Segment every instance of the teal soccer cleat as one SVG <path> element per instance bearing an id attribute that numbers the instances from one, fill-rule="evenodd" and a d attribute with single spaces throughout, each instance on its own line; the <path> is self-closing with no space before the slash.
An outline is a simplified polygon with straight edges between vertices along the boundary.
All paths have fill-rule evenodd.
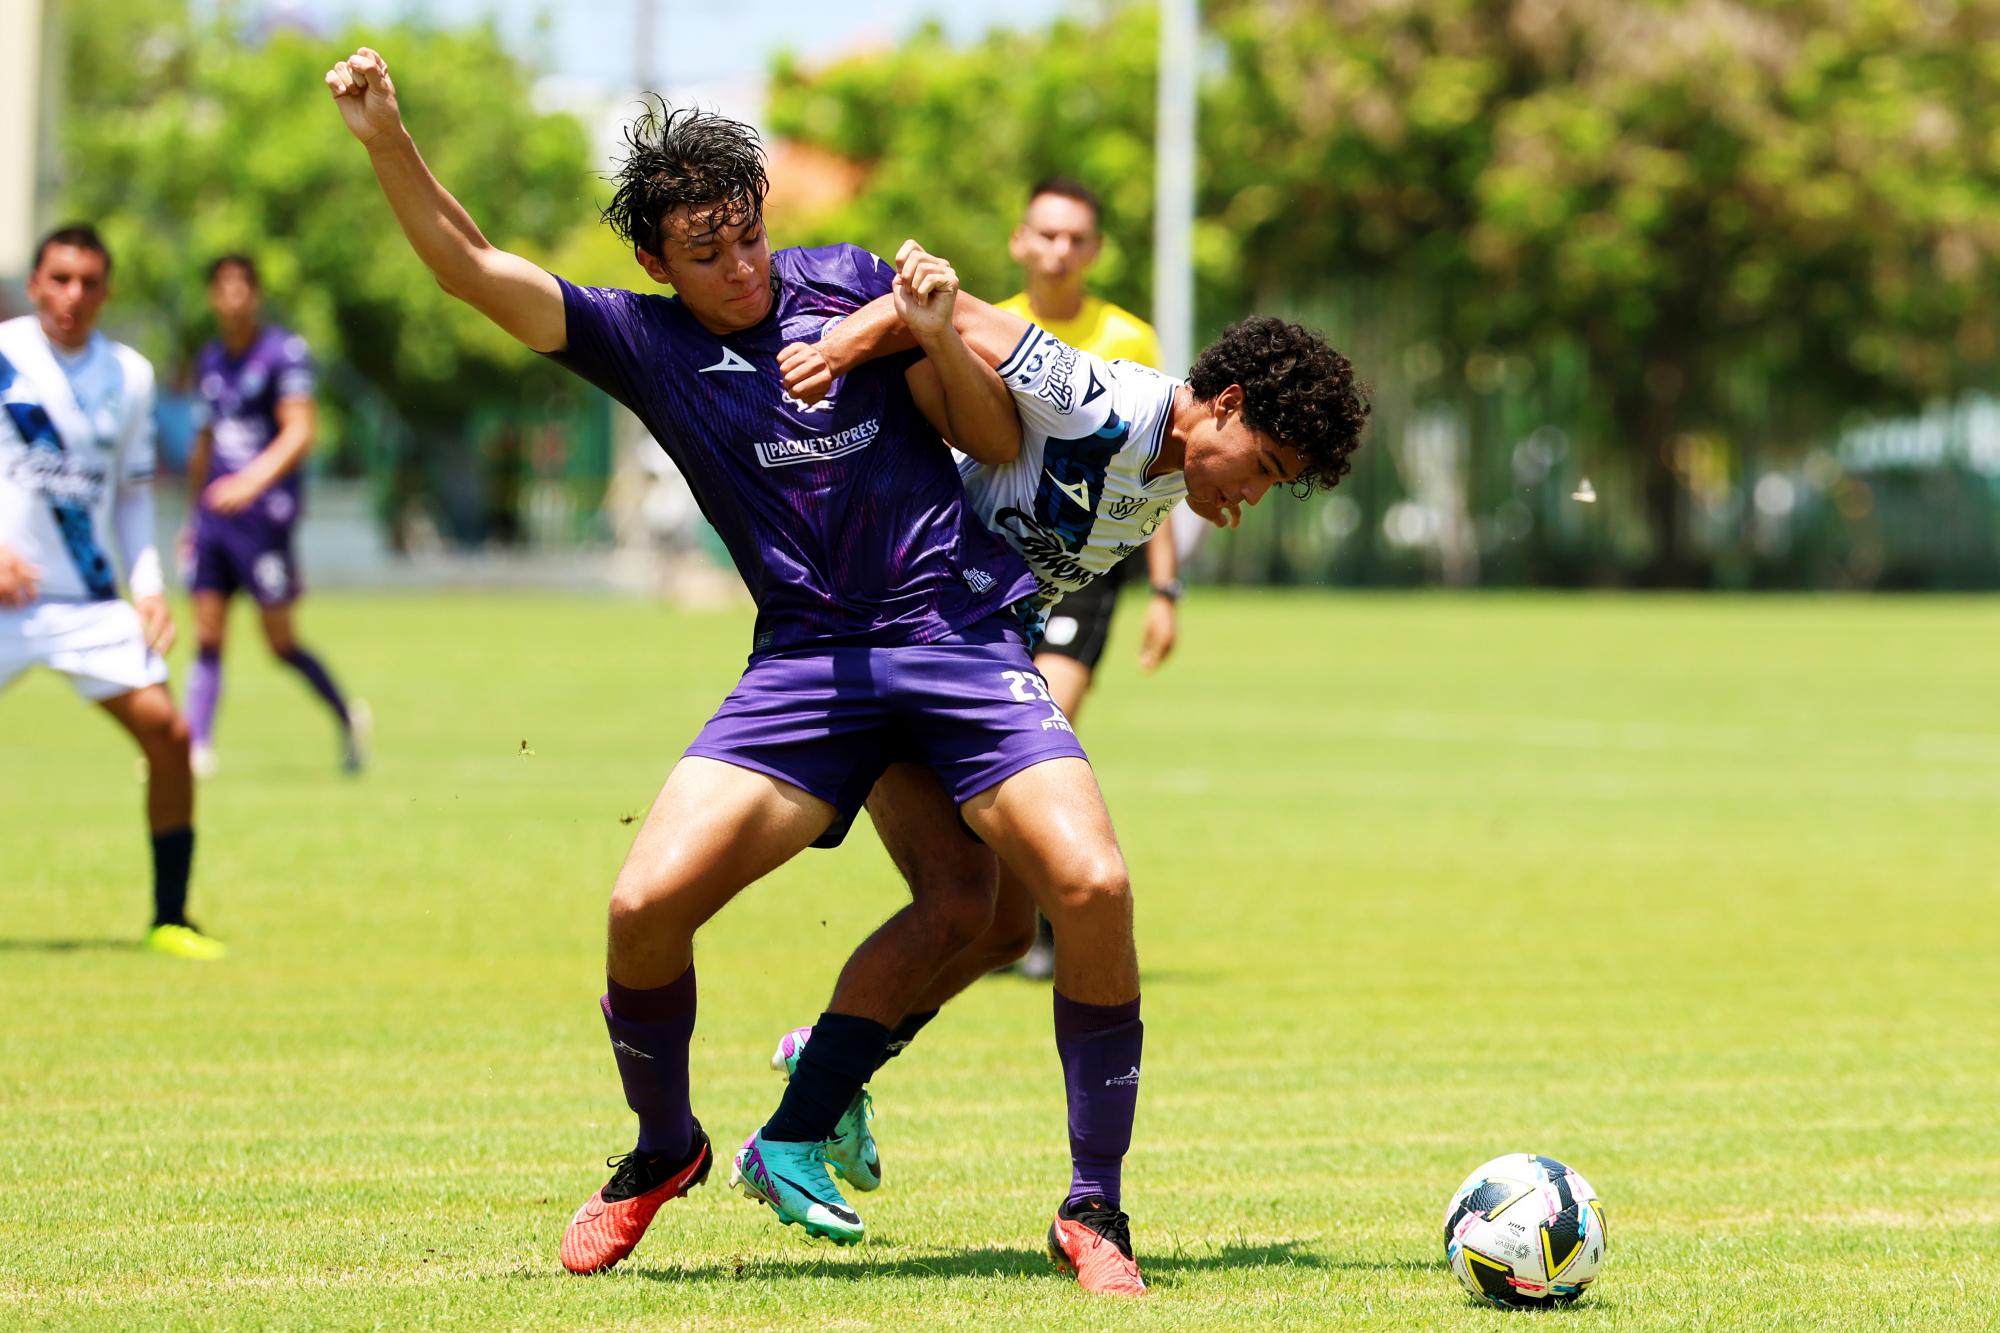
<path id="1" fill-rule="evenodd" d="M 827 1171 L 825 1144 L 765 1141 L 761 1130 L 749 1137 L 735 1155 L 730 1185 L 752 1199 L 767 1204 L 785 1225 L 800 1224 L 809 1235 L 828 1239 L 843 1246 L 860 1242 L 864 1231 L 862 1220 L 849 1206 Z"/>
<path id="2" fill-rule="evenodd" d="M 844 1182 L 859 1191 L 868 1192 L 878 1189 L 882 1181 L 882 1170 L 876 1142 L 870 1127 L 874 1114 L 871 1095 L 864 1089 L 857 1094 L 838 1122 L 833 1137 L 825 1146 L 825 1158 L 828 1165 Z M 812 1031 L 810 1025 L 791 1030 L 781 1039 L 770 1061 L 771 1067 L 790 1079 Z"/>

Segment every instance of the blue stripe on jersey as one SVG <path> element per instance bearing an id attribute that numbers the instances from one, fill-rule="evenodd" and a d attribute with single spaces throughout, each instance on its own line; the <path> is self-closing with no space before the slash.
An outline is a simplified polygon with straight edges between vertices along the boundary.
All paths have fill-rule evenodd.
<path id="1" fill-rule="evenodd" d="M 1044 447 L 1044 468 L 1036 499 L 1036 518 L 1044 529 L 1056 533 L 1066 551 L 1081 550 L 1095 524 L 1109 466 L 1128 441 L 1129 425 L 1114 412 L 1095 434 L 1077 439 L 1047 438 Z"/>
<path id="2" fill-rule="evenodd" d="M 93 597 L 102 600 L 116 598 L 117 590 L 110 563 L 96 539 L 93 521 L 87 507 L 51 498 L 48 507 L 84 585 Z M 13 425 L 30 449 L 66 453 L 65 447 L 45 409 L 38 403 L 8 401 L 4 406 Z M 0 355 L 0 395 L 5 393 L 19 376 L 6 356 Z"/>
<path id="3" fill-rule="evenodd" d="M 1009 356 L 996 368 L 996 373 L 1004 380 L 1007 375 L 1018 368 L 1019 364 L 1041 339 L 1049 336 L 1037 326 L 1031 324 Z"/>

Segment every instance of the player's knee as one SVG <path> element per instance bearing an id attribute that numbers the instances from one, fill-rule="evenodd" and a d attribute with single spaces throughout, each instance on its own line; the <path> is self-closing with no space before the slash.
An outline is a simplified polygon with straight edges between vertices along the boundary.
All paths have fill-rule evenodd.
<path id="1" fill-rule="evenodd" d="M 1111 925 L 1131 917 L 1131 891 L 1128 871 L 1121 857 L 1114 851 L 1107 855 L 1080 859 L 1065 868 L 1059 880 L 1052 887 L 1050 919 L 1059 923 L 1064 920 L 1082 923 Z"/>
<path id="2" fill-rule="evenodd" d="M 688 877 L 677 873 L 675 864 L 655 862 L 641 867 L 625 866 L 614 883 L 609 906 L 609 925 L 613 937 L 621 937 L 628 932 L 657 936 L 663 933 L 682 933 L 690 937 L 702 922 L 690 915 L 693 909 L 684 890 L 688 884 Z"/>
<path id="3" fill-rule="evenodd" d="M 984 966 L 989 970 L 1007 967 L 1017 962 L 1028 953 L 1034 944 L 1037 936 L 1035 917 L 1031 911 L 1024 920 L 997 921 L 980 942 L 979 947 L 984 957 Z"/>
<path id="4" fill-rule="evenodd" d="M 940 947 L 950 952 L 957 952 L 970 946 L 987 932 L 993 923 L 996 893 L 992 870 L 989 866 L 961 872 L 923 875 L 912 883 L 913 906 Z"/>
<path id="5" fill-rule="evenodd" d="M 147 710 L 133 719 L 133 729 L 141 748 L 153 762 L 186 762 L 190 747 L 190 733 L 186 719 L 170 705 Z"/>
<path id="6" fill-rule="evenodd" d="M 657 913 L 666 899 L 662 884 L 657 878 L 633 873 L 628 870 L 619 875 L 613 886 L 608 909 L 610 931 L 615 938 L 625 932 L 643 929 Z"/>
<path id="7" fill-rule="evenodd" d="M 988 931 L 993 921 L 993 898 L 989 894 L 982 897 L 964 895 L 954 900 L 940 920 L 937 933 L 942 952 L 947 954 L 959 952 L 972 945 Z"/>

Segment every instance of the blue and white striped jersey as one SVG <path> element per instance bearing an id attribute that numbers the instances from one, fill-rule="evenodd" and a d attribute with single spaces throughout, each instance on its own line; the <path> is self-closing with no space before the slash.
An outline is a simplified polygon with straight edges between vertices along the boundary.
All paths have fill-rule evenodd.
<path id="1" fill-rule="evenodd" d="M 109 555 L 114 512 L 121 490 L 150 483 L 155 466 L 154 375 L 150 363 L 134 350 L 95 332 L 79 354 L 53 347 L 33 315 L 0 323 L 0 541 L 40 568 L 40 597 L 45 600 L 92 601 L 118 597 L 118 575 Z M 125 551 L 127 562 L 141 553 Z"/>
<path id="2" fill-rule="evenodd" d="M 1109 361 L 1073 347 L 1033 325 L 997 371 L 1014 397 L 1023 425 L 1022 451 L 1013 462 L 993 466 L 962 457 L 960 474 L 977 515 L 1025 558 L 1039 585 L 1038 603 L 1044 609 L 1108 571 L 1151 537 L 1186 494 L 1185 477 L 1178 469 L 1149 478 L 1164 445 L 1179 381 L 1132 360 Z"/>

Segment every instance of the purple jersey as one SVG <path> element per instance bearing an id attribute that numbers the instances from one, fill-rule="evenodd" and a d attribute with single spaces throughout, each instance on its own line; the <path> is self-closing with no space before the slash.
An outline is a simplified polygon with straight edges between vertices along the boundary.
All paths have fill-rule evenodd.
<path id="1" fill-rule="evenodd" d="M 786 395 L 775 357 L 791 341 L 815 342 L 836 322 L 892 288 L 893 271 L 876 256 L 852 246 L 779 250 L 770 257 L 775 307 L 762 323 L 742 332 L 720 336 L 706 330 L 678 299 L 563 283 L 568 347 L 553 356 L 632 410 L 676 462 L 759 606 L 753 652 L 836 643 L 883 646 L 937 642 L 1035 591 L 1027 566 L 972 515 L 949 450 L 914 405 L 903 376 L 913 357 L 883 358 L 840 378 L 822 403 L 808 407 Z"/>
<path id="2" fill-rule="evenodd" d="M 277 406 L 285 399 L 314 393 L 314 370 L 304 339 L 277 326 L 264 325 L 242 357 L 232 357 L 219 339 L 203 346 L 196 361 L 196 380 L 212 442 L 208 475 L 210 481 L 238 472 L 268 447 L 278 434 Z M 302 471 L 295 468 L 242 514 L 268 523 L 289 524 L 298 514 Z M 230 521 L 218 515 L 206 514 L 208 521 Z"/>

